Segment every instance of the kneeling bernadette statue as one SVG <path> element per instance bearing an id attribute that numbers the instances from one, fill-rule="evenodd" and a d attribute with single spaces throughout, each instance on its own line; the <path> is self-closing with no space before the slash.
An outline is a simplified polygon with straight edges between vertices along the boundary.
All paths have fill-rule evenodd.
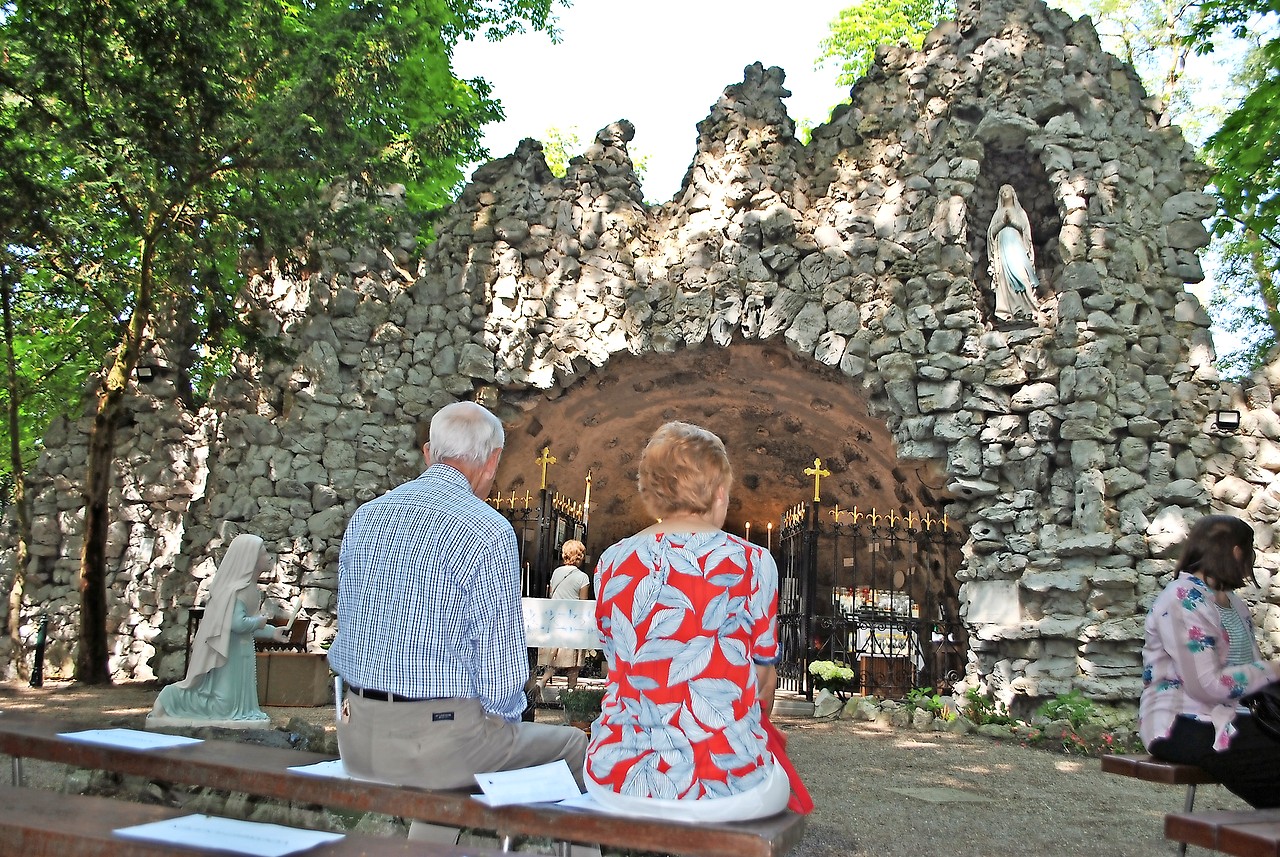
<path id="1" fill-rule="evenodd" d="M 1040 316 L 1035 294 L 1040 284 L 1036 272 L 1031 230 L 1028 216 L 1019 203 L 1015 190 L 1010 184 L 1000 186 L 998 204 L 988 227 L 987 244 L 989 263 L 995 295 L 995 317 L 1001 321 L 1025 320 L 1039 322 Z"/>
<path id="2" fill-rule="evenodd" d="M 211 582 L 203 616 L 193 644 L 187 674 L 183 680 L 162 689 L 146 721 L 149 726 L 193 723 L 247 728 L 267 724 L 270 717 L 258 706 L 255 637 L 280 639 L 284 629 L 266 626 L 270 616 L 262 610 L 262 597 L 257 585 L 259 575 L 271 567 L 271 560 L 260 537 L 243 533 L 233 540 Z"/>

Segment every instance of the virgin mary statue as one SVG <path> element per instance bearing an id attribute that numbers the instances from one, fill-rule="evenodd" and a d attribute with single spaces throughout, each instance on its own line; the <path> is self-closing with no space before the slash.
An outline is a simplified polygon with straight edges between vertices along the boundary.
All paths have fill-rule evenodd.
<path id="1" fill-rule="evenodd" d="M 1006 183 L 1000 187 L 998 204 L 989 225 L 987 236 L 987 248 L 995 295 L 995 317 L 1002 321 L 1023 320 L 1038 321 L 1040 316 L 1035 294 L 1040 282 L 1036 273 L 1031 231 L 1028 216 L 1019 203 L 1014 188 Z"/>

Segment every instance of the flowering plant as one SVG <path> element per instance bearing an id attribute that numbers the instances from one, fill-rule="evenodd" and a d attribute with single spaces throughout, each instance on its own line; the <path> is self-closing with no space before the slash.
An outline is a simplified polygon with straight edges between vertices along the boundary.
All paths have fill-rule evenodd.
<path id="1" fill-rule="evenodd" d="M 828 690 L 842 699 L 853 689 L 856 677 L 853 669 L 845 665 L 828 660 L 821 660 L 810 663 L 808 670 L 814 677 L 814 683 L 817 688 Z"/>

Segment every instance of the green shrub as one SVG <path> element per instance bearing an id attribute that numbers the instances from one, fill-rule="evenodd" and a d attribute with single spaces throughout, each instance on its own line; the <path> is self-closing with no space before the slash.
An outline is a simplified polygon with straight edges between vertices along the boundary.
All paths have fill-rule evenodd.
<path id="1" fill-rule="evenodd" d="M 944 716 L 946 707 L 941 695 L 933 692 L 933 687 L 911 689 L 906 695 L 905 705 L 911 713 L 918 709 L 923 709 L 936 716 Z"/>
<path id="2" fill-rule="evenodd" d="M 1098 714 L 1098 710 L 1092 701 L 1084 697 L 1080 691 L 1074 690 L 1066 694 L 1060 694 L 1053 699 L 1042 704 L 1036 712 L 1049 720 L 1066 720 L 1077 730 L 1088 720 Z"/>
<path id="3" fill-rule="evenodd" d="M 605 693 L 604 689 L 583 687 L 562 690 L 559 695 L 559 699 L 564 708 L 566 719 L 571 723 L 583 723 L 592 722 L 600 714 L 602 703 Z"/>
<path id="4" fill-rule="evenodd" d="M 1014 722 L 1004 704 L 984 694 L 976 688 L 969 688 L 965 694 L 965 713 L 969 720 L 976 725 L 996 724 L 1001 725 L 1009 725 Z"/>
<path id="5" fill-rule="evenodd" d="M 814 676 L 814 685 L 819 689 L 825 689 L 837 695 L 840 699 L 844 699 L 855 687 L 856 675 L 853 669 L 843 664 L 828 660 L 811 661 L 808 669 L 809 673 Z"/>

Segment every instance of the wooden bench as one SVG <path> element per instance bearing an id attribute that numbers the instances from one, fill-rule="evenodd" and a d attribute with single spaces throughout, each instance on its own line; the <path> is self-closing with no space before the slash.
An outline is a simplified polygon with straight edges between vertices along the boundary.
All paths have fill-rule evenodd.
<path id="1" fill-rule="evenodd" d="M 1157 759 L 1147 754 L 1131 755 L 1104 755 L 1101 760 L 1101 768 L 1103 772 L 1136 778 L 1145 781 L 1169 785 L 1183 785 L 1187 787 L 1184 805 L 1184 814 L 1193 812 L 1197 785 L 1217 783 L 1217 779 L 1197 766 L 1171 763 Z M 1186 842 L 1179 847 L 1179 855 L 1186 855 Z"/>
<path id="2" fill-rule="evenodd" d="M 0 837 L 6 854 L 21 854 L 25 857 L 158 857 L 198 853 L 189 847 L 179 849 L 161 844 L 117 837 L 112 832 L 116 829 L 176 818 L 192 814 L 171 808 L 140 804 L 107 798 L 65 794 L 35 789 L 0 786 Z M 306 854 L 318 857 L 463 857 L 498 857 L 498 852 L 420 842 L 344 834 L 343 839 L 307 850 Z"/>
<path id="3" fill-rule="evenodd" d="M 576 842 L 694 857 L 778 857 L 800 843 L 806 817 L 790 812 L 750 822 L 696 824 L 623 817 L 544 804 L 489 807 L 461 791 L 439 791 L 296 773 L 288 768 L 331 760 L 333 756 L 292 749 L 268 747 L 231 740 L 214 740 L 161 750 L 138 750 L 84 743 L 59 737 L 58 733 L 83 730 L 84 725 L 68 724 L 11 711 L 0 716 L 0 754 L 12 756 L 15 784 L 22 782 L 22 759 L 30 758 L 164 781 L 366 813 L 371 812 L 455 827 L 495 831 L 508 849 L 512 836 L 541 836 L 560 842 Z"/>
<path id="4" fill-rule="evenodd" d="M 1165 818 L 1165 837 L 1180 843 L 1183 850 L 1189 844 L 1240 857 L 1280 857 L 1280 810 L 1252 810 L 1248 811 L 1211 811 L 1199 813 L 1170 813 Z"/>

